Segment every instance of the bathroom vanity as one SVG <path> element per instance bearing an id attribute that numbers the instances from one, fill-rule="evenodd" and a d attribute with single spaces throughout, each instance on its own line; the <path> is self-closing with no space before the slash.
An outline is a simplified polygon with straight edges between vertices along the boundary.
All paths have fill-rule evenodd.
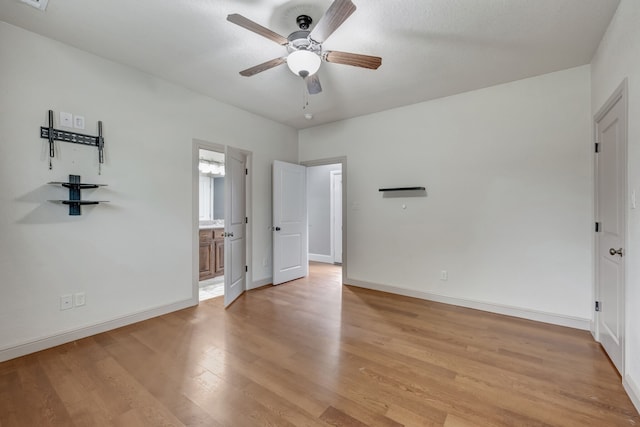
<path id="1" fill-rule="evenodd" d="M 224 228 L 212 226 L 211 227 L 201 226 L 199 230 L 199 279 L 204 280 L 215 277 L 224 275 Z"/>

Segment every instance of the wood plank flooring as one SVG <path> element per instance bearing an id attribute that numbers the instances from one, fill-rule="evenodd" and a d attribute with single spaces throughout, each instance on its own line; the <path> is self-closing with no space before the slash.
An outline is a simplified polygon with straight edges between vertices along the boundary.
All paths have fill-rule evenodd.
<path id="1" fill-rule="evenodd" d="M 224 311 L 221 297 L 206 301 L 197 306 L 0 364 L 0 426 L 383 426 L 640 426 L 640 417 L 622 389 L 620 377 L 588 332 L 340 285 L 340 270 L 333 266 L 313 263 L 309 278 L 249 292 Z"/>

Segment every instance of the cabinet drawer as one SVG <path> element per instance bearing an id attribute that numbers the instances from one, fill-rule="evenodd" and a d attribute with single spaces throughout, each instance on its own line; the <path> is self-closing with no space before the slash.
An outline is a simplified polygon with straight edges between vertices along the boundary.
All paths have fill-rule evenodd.
<path id="1" fill-rule="evenodd" d="M 199 230 L 199 238 L 200 242 L 207 242 L 212 240 L 213 230 L 209 229 L 202 229 L 204 230 Z"/>
<path id="2" fill-rule="evenodd" d="M 216 239 L 220 239 L 224 238 L 224 229 L 214 229 L 213 232 L 213 238 Z"/>

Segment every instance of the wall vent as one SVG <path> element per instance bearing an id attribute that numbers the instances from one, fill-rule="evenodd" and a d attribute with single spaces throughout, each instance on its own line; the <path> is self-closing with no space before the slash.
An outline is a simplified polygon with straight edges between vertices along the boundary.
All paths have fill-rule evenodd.
<path id="1" fill-rule="evenodd" d="M 19 0 L 22 2 L 40 10 L 43 11 L 45 10 L 48 2 L 48 0 Z"/>

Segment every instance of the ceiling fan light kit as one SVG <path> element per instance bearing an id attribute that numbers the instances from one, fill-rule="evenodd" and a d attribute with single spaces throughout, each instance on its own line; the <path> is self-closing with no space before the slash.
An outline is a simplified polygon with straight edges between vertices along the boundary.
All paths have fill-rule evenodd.
<path id="1" fill-rule="evenodd" d="M 343 52 L 331 51 L 323 51 L 322 44 L 357 8 L 350 0 L 335 0 L 313 29 L 309 31 L 313 19 L 307 15 L 299 15 L 296 19 L 299 30 L 294 31 L 286 38 L 277 33 L 238 14 L 229 14 L 226 20 L 271 40 L 287 48 L 288 53 L 286 57 L 276 58 L 239 72 L 242 76 L 249 77 L 282 64 L 286 62 L 290 70 L 296 75 L 302 77 L 306 84 L 308 93 L 313 94 L 321 93 L 322 89 L 319 78 L 316 74 L 320 67 L 322 62 L 327 62 L 377 70 L 382 61 L 380 57 Z"/>
<path id="2" fill-rule="evenodd" d="M 304 77 L 315 74 L 321 66 L 321 60 L 320 56 L 313 52 L 308 50 L 297 50 L 290 53 L 287 58 L 287 64 L 290 70 L 296 75 Z"/>

